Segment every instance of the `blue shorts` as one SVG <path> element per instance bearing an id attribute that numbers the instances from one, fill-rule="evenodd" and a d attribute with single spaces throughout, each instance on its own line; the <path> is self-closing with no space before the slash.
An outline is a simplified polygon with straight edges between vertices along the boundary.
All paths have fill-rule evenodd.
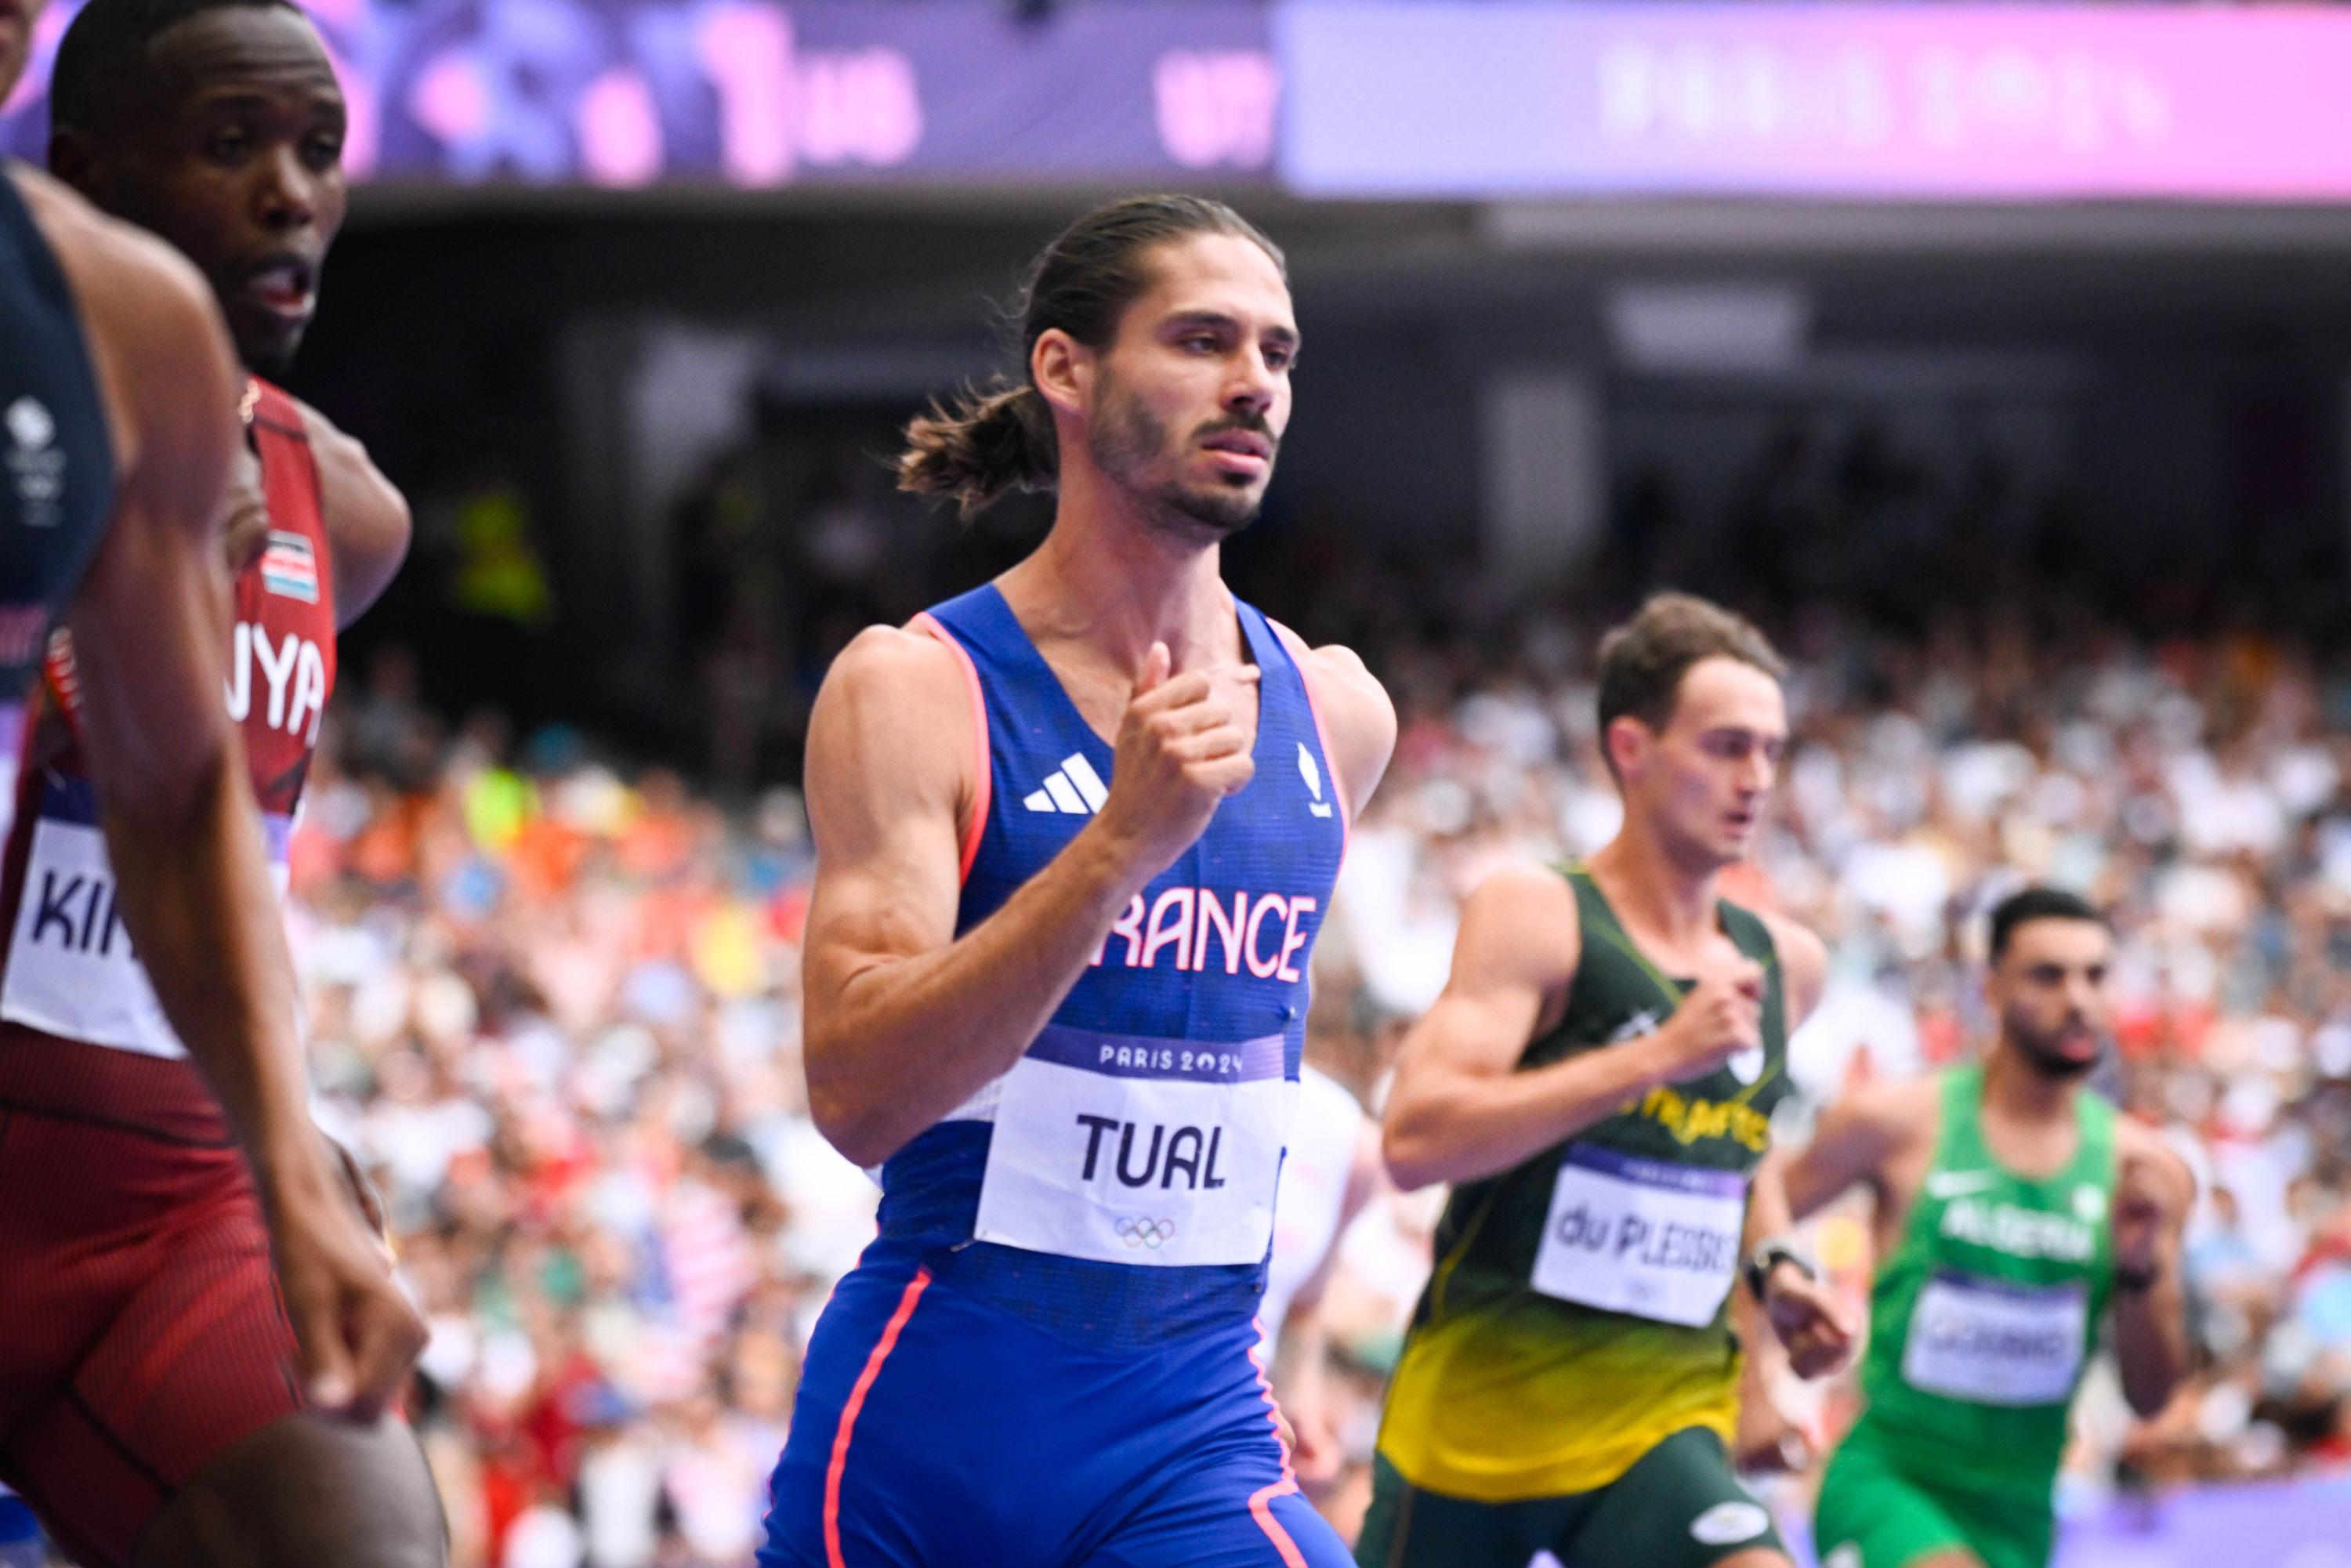
<path id="1" fill-rule="evenodd" d="M 1337 1535 L 1299 1495 L 1275 1428 L 1270 1397 L 1256 1363 L 1253 1322 L 1201 1333 L 1134 1354 L 1083 1352 L 934 1277 L 916 1252 L 878 1242 L 837 1289 L 813 1333 L 786 1448 L 774 1476 L 760 1568 L 1353 1568 Z"/>

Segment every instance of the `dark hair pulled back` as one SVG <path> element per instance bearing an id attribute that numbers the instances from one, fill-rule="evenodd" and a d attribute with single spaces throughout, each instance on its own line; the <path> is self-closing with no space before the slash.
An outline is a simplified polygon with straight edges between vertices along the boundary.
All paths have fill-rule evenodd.
<path id="1" fill-rule="evenodd" d="M 1134 196 L 1096 208 L 1070 225 L 1032 263 L 1019 298 L 1020 366 L 1018 380 L 1000 376 L 938 402 L 909 423 L 898 466 L 899 488 L 914 494 L 953 498 L 967 520 L 1009 490 L 1050 488 L 1058 475 L 1058 444 L 1050 410 L 1029 377 L 1029 354 L 1044 331 L 1058 329 L 1086 348 L 1102 349 L 1113 339 L 1124 311 L 1151 284 L 1148 253 L 1157 246 L 1200 234 L 1226 234 L 1251 240 L 1283 267 L 1282 253 L 1267 236 L 1224 203 L 1183 193 Z"/>

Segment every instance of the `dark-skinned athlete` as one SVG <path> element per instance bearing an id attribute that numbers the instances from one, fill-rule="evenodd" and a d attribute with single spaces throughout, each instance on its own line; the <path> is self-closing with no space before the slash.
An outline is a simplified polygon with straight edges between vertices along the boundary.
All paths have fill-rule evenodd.
<path id="1" fill-rule="evenodd" d="M 150 417 L 196 420 L 235 472 L 224 507 L 216 476 L 171 485 L 183 537 L 204 550 L 199 668 L 125 725 L 106 695 L 152 628 L 74 615 L 49 644 L 0 896 L 9 914 L 0 993 L 0 1186 L 40 1198 L 0 1212 L 0 1269 L 25 1283 L 0 1310 L 0 1477 L 25 1492 L 61 1545 L 86 1567 L 330 1563 L 427 1568 L 443 1558 L 440 1511 L 413 1435 L 382 1413 L 423 1340 L 328 1145 L 308 1124 L 293 997 L 271 883 L 332 679 L 335 630 L 379 593 L 406 547 L 405 507 L 352 443 L 272 386 L 235 376 L 218 336 L 224 308 L 247 369 L 281 369 L 307 326 L 319 264 L 341 214 L 342 100 L 309 25 L 292 7 L 96 0 L 68 30 L 53 86 L 52 168 L 84 195 L 177 246 L 213 286 L 151 242 L 124 237 L 204 320 L 204 354 L 160 355 L 122 383 L 159 408 L 110 415 L 86 439 L 124 465 L 122 519 Z M 134 907 L 165 849 L 111 831 L 125 809 L 113 748 L 151 748 L 172 727 L 212 736 L 205 788 L 234 808 L 242 838 L 233 886 L 168 885 L 161 916 Z M 241 932 L 267 973 L 266 993 L 220 1019 L 224 930 Z M 110 287 L 75 291 L 103 386 Z M 128 233 L 29 175 L 21 184 L 97 233 Z M 196 763 L 168 756 L 150 762 L 162 789 Z M 332 1272 L 321 1270 L 308 1229 L 333 1242 Z M 221 562 L 235 570 L 233 618 L 221 597 Z M 119 517 L 99 559 L 122 542 Z"/>

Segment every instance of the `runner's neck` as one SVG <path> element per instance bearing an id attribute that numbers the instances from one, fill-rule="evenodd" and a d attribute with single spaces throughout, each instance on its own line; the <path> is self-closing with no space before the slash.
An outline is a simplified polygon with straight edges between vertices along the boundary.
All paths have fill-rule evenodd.
<path id="1" fill-rule="evenodd" d="M 1098 495 L 1093 504 L 1065 492 L 1051 531 L 1037 550 L 998 580 L 999 589 L 1033 641 L 1064 638 L 1083 643 L 1131 677 L 1141 671 L 1154 642 L 1166 643 L 1175 673 L 1231 665 L 1247 660 L 1229 591 L 1220 578 L 1220 547 L 1188 543 L 1146 525 Z M 1093 492 L 1111 489 L 1097 480 Z"/>
<path id="2" fill-rule="evenodd" d="M 1695 960 L 1719 931 L 1719 867 L 1696 876 L 1677 864 L 1630 814 L 1622 832 L 1585 862 L 1586 868 L 1628 935 L 1683 979 L 1695 972 Z"/>
<path id="3" fill-rule="evenodd" d="M 2011 1048 L 1996 1044 L 1984 1064 L 1981 1114 L 1986 1142 L 2004 1166 L 2022 1176 L 2040 1180 L 2064 1169 L 2073 1161 L 2076 1117 L 2074 1096 L 2082 1091 L 2079 1082 L 2053 1080 L 2017 1059 Z M 1999 1148 L 2001 1131 L 2008 1131 L 2020 1141 L 2042 1146 L 2053 1137 L 2064 1145 L 2063 1158 L 2051 1159 L 2045 1145 L 2032 1150 L 2040 1157 L 2021 1159 L 2014 1156 L 2022 1151 Z"/>

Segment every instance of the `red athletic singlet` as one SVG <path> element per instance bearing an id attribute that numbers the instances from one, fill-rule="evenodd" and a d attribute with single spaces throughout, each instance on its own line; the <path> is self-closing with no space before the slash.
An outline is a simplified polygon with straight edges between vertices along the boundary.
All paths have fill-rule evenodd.
<path id="1" fill-rule="evenodd" d="M 114 904 L 114 883 L 78 737 L 78 697 L 69 637 L 61 630 L 52 637 L 42 701 L 28 729 L 17 804 L 0 878 L 0 926 L 7 935 L 0 968 L 0 1039 L 28 1030 L 63 1041 L 174 1061 L 185 1056 L 126 936 Z M 288 838 L 336 673 L 335 614 L 329 558 L 315 467 L 298 408 L 283 392 L 256 381 L 252 426 L 270 526 L 264 553 L 237 580 L 226 699 L 231 716 L 239 720 L 274 862 L 282 883 Z M 120 1063 L 55 1063 L 57 1080 L 98 1075 L 125 1088 L 146 1076 Z M 147 1120 L 134 1090 L 132 1104 L 75 1105 L 135 1123 Z M 20 1052 L 0 1051 L 0 1101 L 25 1067 Z"/>
<path id="2" fill-rule="evenodd" d="M 266 1228 L 246 1166 L 212 1095 L 162 1013 L 119 920 L 93 792 L 76 737 L 77 693 L 68 641 L 53 638 L 42 701 L 30 725 L 0 894 L 0 1479 L 22 1491 L 73 1558 L 94 1568 L 128 1568 L 141 1531 L 179 1490 L 237 1441 L 302 1408 L 290 1364 L 295 1343 L 277 1299 Z M 258 382 L 251 418 L 270 527 L 263 556 L 237 580 L 226 703 L 240 723 L 281 882 L 287 841 L 335 674 L 335 608 L 319 482 L 299 410 L 284 393 Z"/>

